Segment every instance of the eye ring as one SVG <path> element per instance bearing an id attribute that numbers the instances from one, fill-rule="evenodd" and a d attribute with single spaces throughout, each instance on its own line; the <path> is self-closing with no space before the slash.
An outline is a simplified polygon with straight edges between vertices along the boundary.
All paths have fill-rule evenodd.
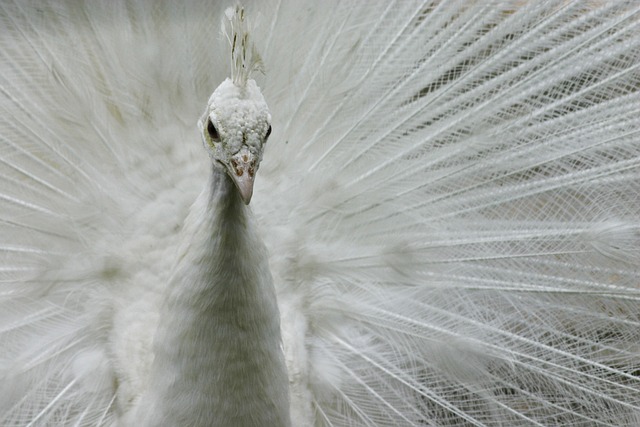
<path id="1" fill-rule="evenodd" d="M 213 124 L 211 120 L 209 119 L 207 123 L 207 131 L 209 135 L 209 137 L 213 140 L 219 140 L 219 134 L 216 128 Z"/>

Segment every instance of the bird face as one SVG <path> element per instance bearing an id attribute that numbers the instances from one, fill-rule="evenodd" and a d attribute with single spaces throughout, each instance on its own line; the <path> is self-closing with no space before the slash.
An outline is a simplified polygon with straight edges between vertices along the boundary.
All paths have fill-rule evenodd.
<path id="1" fill-rule="evenodd" d="M 204 143 L 213 161 L 222 165 L 235 184 L 244 203 L 249 204 L 252 195 L 255 176 L 262 158 L 264 146 L 271 132 L 271 117 L 268 107 L 260 90 L 254 80 L 248 80 L 245 86 L 238 86 L 228 78 L 218 86 L 209 99 L 207 109 L 198 124 Z"/>

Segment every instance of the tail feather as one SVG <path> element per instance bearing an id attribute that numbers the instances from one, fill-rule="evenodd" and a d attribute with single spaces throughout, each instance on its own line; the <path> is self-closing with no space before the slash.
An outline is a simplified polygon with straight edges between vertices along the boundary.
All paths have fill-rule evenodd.
<path id="1" fill-rule="evenodd" d="M 359 40 L 349 39 L 350 16 L 332 26 L 329 48 L 317 65 L 298 105 L 281 125 L 290 144 L 276 147 L 274 170 L 265 165 L 265 175 L 282 193 L 297 195 L 287 200 L 260 200 L 267 239 L 274 257 L 274 272 L 285 302 L 289 291 L 304 302 L 304 323 L 298 330 L 307 331 L 308 374 L 318 414 L 329 425 L 391 425 L 395 423 L 453 425 L 634 425 L 638 420 L 637 337 L 637 252 L 632 249 L 636 240 L 638 201 L 635 197 L 639 156 L 635 116 L 638 100 L 638 6 L 631 3 L 588 5 L 578 2 L 551 2 L 524 8 L 508 5 L 420 5 L 386 20 L 370 19 L 370 31 Z M 282 162 L 293 143 L 303 147 L 295 161 Z M 349 47 L 364 50 L 359 62 L 349 61 Z M 352 67 L 349 72 L 333 72 L 331 60 Z M 299 116 L 310 105 L 319 104 L 311 118 Z M 281 171 L 302 179 L 283 181 Z M 336 76 L 319 85 L 317 76 Z M 286 224 L 286 233 L 268 232 Z M 345 90 L 324 94 L 327 87 Z M 367 45 L 377 54 L 367 57 Z"/>

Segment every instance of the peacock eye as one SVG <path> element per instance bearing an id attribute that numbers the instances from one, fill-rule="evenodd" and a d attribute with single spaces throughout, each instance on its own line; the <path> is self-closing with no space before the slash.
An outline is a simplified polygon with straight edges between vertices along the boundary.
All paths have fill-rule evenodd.
<path id="1" fill-rule="evenodd" d="M 212 140 L 219 140 L 219 136 L 218 132 L 216 128 L 213 124 L 209 118 L 207 126 L 207 130 L 209 135 Z"/>
<path id="2" fill-rule="evenodd" d="M 268 139 L 272 131 L 272 129 L 271 125 L 270 125 L 267 131 L 264 140 Z"/>

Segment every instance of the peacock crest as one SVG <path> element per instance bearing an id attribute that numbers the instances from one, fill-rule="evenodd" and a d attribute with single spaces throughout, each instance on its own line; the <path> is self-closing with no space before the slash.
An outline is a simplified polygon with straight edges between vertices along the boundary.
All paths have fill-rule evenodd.
<path id="1" fill-rule="evenodd" d="M 223 19 L 223 32 L 229 43 L 231 50 L 231 74 L 233 82 L 238 86 L 244 87 L 251 75 L 255 71 L 263 72 L 263 61 L 256 47 L 251 38 L 251 28 L 246 18 L 244 6 L 239 5 L 234 6 L 226 9 Z"/>

